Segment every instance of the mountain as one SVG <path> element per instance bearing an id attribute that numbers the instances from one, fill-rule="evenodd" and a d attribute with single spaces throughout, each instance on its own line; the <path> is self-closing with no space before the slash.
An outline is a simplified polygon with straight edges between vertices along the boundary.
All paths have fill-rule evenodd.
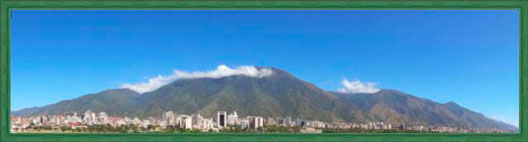
<path id="1" fill-rule="evenodd" d="M 138 107 L 134 115 L 139 116 L 153 116 L 160 115 L 162 111 L 168 110 L 172 110 L 178 113 L 184 113 L 186 114 L 198 112 L 207 115 L 213 115 L 219 110 L 237 111 L 239 114 L 248 115 L 257 115 L 271 117 L 290 116 L 295 118 L 300 117 L 308 119 L 313 119 L 335 121 L 344 121 L 344 119 L 335 109 L 346 110 L 346 105 L 338 100 L 331 94 L 318 88 L 312 84 L 297 79 L 292 75 L 279 69 L 274 69 L 273 75 L 259 78 L 246 76 L 233 76 L 216 79 L 208 78 L 178 80 L 170 84 L 164 86 L 156 90 L 142 95 L 137 99 L 144 100 L 144 104 Z"/>
<path id="2" fill-rule="evenodd" d="M 348 107 L 362 112 L 366 118 L 363 120 L 373 120 L 394 123 L 417 124 L 437 125 L 463 127 L 470 128 L 496 128 L 501 129 L 516 130 L 517 128 L 506 123 L 490 119 L 481 114 L 465 108 L 453 102 L 449 102 L 444 104 L 439 103 L 426 99 L 414 96 L 395 90 L 381 90 L 381 91 L 374 93 L 343 94 L 334 92 L 337 97 L 348 103 Z"/>
<path id="3" fill-rule="evenodd" d="M 64 100 L 54 104 L 41 107 L 36 107 L 24 109 L 17 111 L 12 112 L 13 115 L 25 116 L 40 115 L 55 114 L 59 114 L 65 112 L 84 112 L 90 110 L 97 112 L 104 111 L 112 115 L 123 115 L 127 113 L 127 112 L 131 112 L 134 105 L 137 104 L 137 99 L 141 94 L 138 93 L 129 89 L 112 89 L 93 94 L 88 94 L 75 99 L 69 100 Z"/>
<path id="4" fill-rule="evenodd" d="M 470 110 L 451 102 L 443 104 L 414 96 L 395 90 L 384 90 L 374 93 L 363 93 L 347 94 L 323 90 L 312 84 L 299 79 L 287 72 L 276 68 L 272 68 L 273 74 L 262 77 L 253 77 L 241 75 L 235 75 L 219 78 L 180 79 L 159 88 L 153 91 L 141 94 L 128 89 L 117 89 L 104 91 L 96 94 L 89 94 L 75 99 L 62 101 L 48 106 L 24 109 L 12 113 L 16 115 L 25 116 L 48 114 L 55 114 L 65 112 L 104 111 L 112 115 L 121 115 L 143 117 L 153 116 L 158 117 L 165 111 L 171 110 L 177 113 L 183 114 L 200 113 L 206 116 L 213 116 L 217 111 L 224 110 L 229 112 L 236 111 L 242 115 L 256 115 L 268 117 L 283 117 L 302 118 L 310 120 L 357 122 L 379 121 L 393 123 L 420 124 L 451 126 L 471 128 L 503 129 L 516 130 L 516 127 L 490 119 L 479 113 Z"/>

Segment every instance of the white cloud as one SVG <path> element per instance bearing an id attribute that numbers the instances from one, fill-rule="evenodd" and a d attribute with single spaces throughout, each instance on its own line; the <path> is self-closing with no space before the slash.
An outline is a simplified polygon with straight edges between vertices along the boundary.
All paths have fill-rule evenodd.
<path id="1" fill-rule="evenodd" d="M 175 71 L 176 76 L 183 79 L 202 78 L 220 78 L 233 75 L 242 75 L 254 77 L 262 77 L 270 75 L 273 73 L 271 69 L 267 68 L 259 69 L 253 66 L 240 66 L 234 69 L 232 69 L 225 65 L 219 65 L 216 70 L 209 71 L 205 72 L 191 72 L 176 70 Z"/>
<path id="2" fill-rule="evenodd" d="M 125 83 L 120 85 L 121 88 L 127 88 L 135 91 L 141 93 L 148 92 L 156 89 L 177 79 L 177 78 L 176 74 L 173 74 L 168 76 L 164 76 L 158 75 L 157 77 L 149 78 L 147 82 L 135 83 Z"/>
<path id="3" fill-rule="evenodd" d="M 147 82 L 135 83 L 125 83 L 120 85 L 121 88 L 127 88 L 135 91 L 141 93 L 149 92 L 157 89 L 162 86 L 172 82 L 178 79 L 184 79 L 207 78 L 220 78 L 235 75 L 243 75 L 253 77 L 262 77 L 270 75 L 274 72 L 268 68 L 263 68 L 259 69 L 253 66 L 240 66 L 236 68 L 232 69 L 225 65 L 219 65 L 215 70 L 202 72 L 198 71 L 194 72 L 191 72 L 179 70 L 174 70 L 172 75 L 167 76 L 163 76 L 159 75 L 156 77 L 150 78 Z"/>
<path id="4" fill-rule="evenodd" d="M 339 88 L 338 91 L 338 92 L 345 93 L 375 93 L 379 91 L 381 89 L 378 89 L 376 84 L 371 82 L 363 83 L 357 79 L 351 82 L 347 79 L 345 78 L 342 82 L 343 88 Z"/>

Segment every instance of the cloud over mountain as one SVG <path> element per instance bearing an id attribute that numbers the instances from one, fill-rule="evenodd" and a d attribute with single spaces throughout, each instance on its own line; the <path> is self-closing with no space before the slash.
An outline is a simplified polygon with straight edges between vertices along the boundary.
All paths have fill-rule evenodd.
<path id="1" fill-rule="evenodd" d="M 339 88 L 338 91 L 338 92 L 345 93 L 375 93 L 379 91 L 381 91 L 380 90 L 375 83 L 369 82 L 363 83 L 357 79 L 353 81 L 352 82 L 345 78 L 342 82 L 343 88 Z"/>
<path id="2" fill-rule="evenodd" d="M 145 82 L 136 84 L 129 84 L 125 87 L 136 89 L 136 92 L 129 89 L 112 89 L 93 94 L 89 94 L 70 100 L 64 100 L 57 103 L 41 107 L 31 108 L 11 112 L 17 116 L 33 116 L 58 114 L 66 112 L 76 112 L 81 113 L 89 110 L 98 112 L 103 111 L 114 116 L 123 116 L 143 118 L 154 117 L 161 117 L 164 112 L 169 110 L 182 114 L 202 114 L 207 117 L 216 115 L 218 110 L 235 110 L 240 114 L 246 116 L 252 115 L 267 117 L 290 117 L 294 119 L 318 120 L 328 122 L 384 122 L 390 124 L 401 124 L 435 126 L 452 126 L 462 128 L 476 128 L 510 130 L 517 131 L 518 128 L 496 120 L 490 119 L 480 113 L 472 111 L 459 105 L 454 102 L 440 103 L 427 99 L 414 96 L 397 90 L 383 89 L 378 89 L 374 83 L 367 82 L 343 80 L 343 86 L 340 90 L 345 93 L 326 91 L 285 71 L 270 67 L 273 73 L 271 77 L 263 77 L 271 73 L 263 68 L 246 66 L 234 68 L 229 68 L 225 66 L 220 66 L 212 71 L 200 72 L 181 72 L 176 71 L 171 75 L 154 77 Z M 149 91 L 140 95 L 138 91 Z M 202 78 L 200 79 L 181 79 L 183 78 Z M 158 85 L 168 83 L 160 87 Z"/>
<path id="3" fill-rule="evenodd" d="M 208 78 L 220 78 L 235 75 L 243 75 L 253 77 L 264 77 L 272 74 L 274 72 L 268 68 L 259 68 L 252 66 L 241 66 L 234 68 L 230 68 L 225 65 L 219 65 L 215 70 L 207 71 L 199 71 L 191 72 L 180 70 L 174 70 L 172 75 L 164 76 L 159 75 L 156 77 L 150 78 L 147 82 L 135 83 L 125 83 L 120 85 L 121 88 L 127 88 L 135 91 L 140 93 L 149 92 L 178 79 L 185 79 Z"/>
<path id="4" fill-rule="evenodd" d="M 186 79 L 201 78 L 220 78 L 235 75 L 242 75 L 254 77 L 262 77 L 267 76 L 272 74 L 273 72 L 270 68 L 265 68 L 259 69 L 253 66 L 240 66 L 234 69 L 232 69 L 225 65 L 219 65 L 215 70 L 204 72 L 189 72 L 185 71 L 175 70 L 175 73 L 178 78 Z"/>
<path id="5" fill-rule="evenodd" d="M 135 91 L 141 93 L 149 92 L 158 88 L 169 83 L 178 79 L 177 75 L 175 74 L 173 74 L 168 76 L 164 76 L 158 75 L 157 77 L 149 78 L 147 82 L 135 83 L 124 83 L 119 86 L 122 88 L 127 88 Z"/>

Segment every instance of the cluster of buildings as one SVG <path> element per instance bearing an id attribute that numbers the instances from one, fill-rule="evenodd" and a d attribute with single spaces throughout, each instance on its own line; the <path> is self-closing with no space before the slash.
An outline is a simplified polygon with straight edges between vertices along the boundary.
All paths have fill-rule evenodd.
<path id="1" fill-rule="evenodd" d="M 161 118 L 150 117 L 145 119 L 114 116 L 110 116 L 104 112 L 99 112 L 97 113 L 89 110 L 80 114 L 74 112 L 70 112 L 61 114 L 23 117 L 10 115 L 11 132 L 19 132 L 30 131 L 30 128 L 37 126 L 50 126 L 56 129 L 66 126 L 73 129 L 86 127 L 90 125 L 109 125 L 113 127 L 116 127 L 128 125 L 132 125 L 144 128 L 157 128 L 162 129 L 171 128 L 190 129 L 190 130 L 213 131 L 217 132 L 223 128 L 232 127 L 239 127 L 242 129 L 257 129 L 264 126 L 264 118 L 259 116 L 248 116 L 240 119 L 236 111 L 228 115 L 226 111 L 218 111 L 216 117 L 205 117 L 199 114 L 193 114 L 189 115 L 185 114 L 177 114 L 172 111 L 168 111 L 163 113 Z"/>
<path id="2" fill-rule="evenodd" d="M 171 111 L 164 112 L 160 118 L 149 117 L 145 119 L 113 116 L 109 116 L 106 112 L 93 112 L 89 110 L 80 114 L 73 112 L 54 115 L 33 116 L 27 117 L 11 116 L 11 132 L 21 132 L 32 131 L 29 128 L 36 126 L 49 126 L 56 130 L 61 127 L 69 127 L 73 129 L 86 127 L 92 125 L 108 125 L 113 127 L 117 127 L 127 125 L 132 125 L 146 129 L 156 128 L 160 130 L 170 128 L 174 128 L 194 130 L 199 130 L 203 132 L 217 132 L 225 128 L 255 129 L 263 129 L 268 126 L 301 127 L 300 133 L 321 133 L 323 129 L 347 129 L 380 130 L 404 130 L 424 132 L 447 132 L 452 133 L 475 132 L 511 132 L 506 130 L 468 129 L 440 126 L 407 125 L 401 124 L 392 124 L 381 122 L 351 123 L 345 122 L 326 122 L 301 119 L 302 118 L 293 119 L 290 117 L 279 117 L 275 118 L 271 117 L 252 116 L 240 117 L 236 111 L 229 114 L 225 111 L 218 111 L 215 117 L 205 117 L 199 114 L 178 114 Z"/>

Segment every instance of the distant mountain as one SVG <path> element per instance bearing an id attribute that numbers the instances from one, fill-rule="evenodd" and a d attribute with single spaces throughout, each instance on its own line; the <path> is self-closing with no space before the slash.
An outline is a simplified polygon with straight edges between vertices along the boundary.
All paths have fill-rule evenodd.
<path id="1" fill-rule="evenodd" d="M 453 102 L 449 102 L 444 104 L 439 103 L 426 99 L 421 98 L 395 90 L 382 90 L 376 93 L 365 93 L 351 94 L 333 93 L 339 98 L 348 104 L 349 108 L 362 112 L 364 119 L 362 120 L 372 120 L 395 123 L 416 124 L 441 125 L 446 126 L 451 126 L 471 128 L 496 128 L 501 129 L 516 130 L 516 127 L 505 123 L 487 118 L 483 114 L 472 111 L 461 106 Z"/>
<path id="2" fill-rule="evenodd" d="M 111 89 L 113 90 L 108 90 L 94 94 L 88 94 L 75 99 L 69 100 L 60 101 L 60 102 L 42 107 L 36 107 L 24 109 L 17 111 L 12 112 L 13 115 L 25 116 L 55 114 L 59 114 L 65 112 L 84 112 L 88 110 L 96 111 L 97 112 L 104 111 L 112 115 L 125 115 L 129 112 L 133 111 L 134 105 L 138 104 L 136 98 L 142 95 L 138 93 L 129 89 Z"/>
<path id="3" fill-rule="evenodd" d="M 128 89 L 107 90 L 96 94 L 89 94 L 75 99 L 62 101 L 55 104 L 40 107 L 24 109 L 12 112 L 14 115 L 27 116 L 33 115 L 54 114 L 65 112 L 104 111 L 112 115 L 121 115 L 143 117 L 153 116 L 158 117 L 165 111 L 171 110 L 177 113 L 183 114 L 200 113 L 206 116 L 213 116 L 218 110 L 235 111 L 242 115 L 256 115 L 268 117 L 283 117 L 302 118 L 310 120 L 357 122 L 378 121 L 396 123 L 453 126 L 471 128 L 505 129 L 516 130 L 517 128 L 508 124 L 490 119 L 481 114 L 467 109 L 452 102 L 444 104 L 439 103 L 394 90 L 384 90 L 374 93 L 365 93 L 347 94 L 325 91 L 310 83 L 303 81 L 280 69 L 272 68 L 274 74 L 263 77 L 253 77 L 238 75 L 216 78 L 180 79 L 159 88 L 151 92 L 141 94 Z"/>

